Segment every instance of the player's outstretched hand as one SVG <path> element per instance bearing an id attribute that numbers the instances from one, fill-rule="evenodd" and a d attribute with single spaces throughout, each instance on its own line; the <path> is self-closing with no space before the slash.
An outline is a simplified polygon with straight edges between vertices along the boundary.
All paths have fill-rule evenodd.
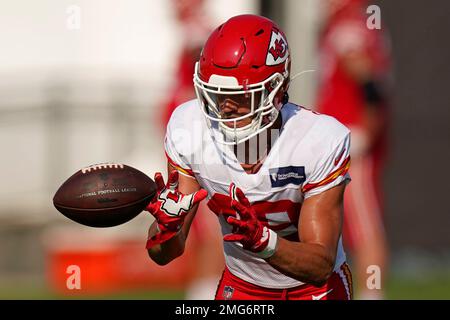
<path id="1" fill-rule="evenodd" d="M 277 239 L 277 234 L 264 225 L 257 218 L 256 212 L 242 191 L 231 182 L 229 189 L 229 194 L 232 200 L 231 206 L 236 212 L 236 217 L 229 216 L 226 221 L 235 228 L 233 228 L 233 233 L 225 235 L 223 239 L 230 242 L 240 242 L 243 246 L 244 249 L 257 253 L 262 258 L 268 258 L 273 255 L 276 249 Z"/>
<path id="2" fill-rule="evenodd" d="M 170 239 L 180 231 L 186 216 L 192 207 L 204 199 L 207 195 L 207 191 L 203 189 L 193 193 L 185 195 L 178 191 L 178 171 L 173 171 L 169 176 L 167 184 L 165 184 L 161 173 L 155 173 L 154 179 L 157 186 L 157 192 L 151 203 L 144 209 L 148 211 L 156 218 L 158 231 L 154 236 L 148 239 L 147 244 L 147 248 L 150 248 L 157 244 L 164 242 Z"/>

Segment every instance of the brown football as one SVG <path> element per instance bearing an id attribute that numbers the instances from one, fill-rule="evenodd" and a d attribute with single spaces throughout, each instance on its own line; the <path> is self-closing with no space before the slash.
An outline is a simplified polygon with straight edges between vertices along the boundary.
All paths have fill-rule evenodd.
<path id="1" fill-rule="evenodd" d="M 156 185 L 152 179 L 140 171 L 132 167 L 126 165 L 113 163 L 105 163 L 90 166 L 79 170 L 63 183 L 54 196 L 53 203 L 57 210 L 70 219 L 84 225 L 95 227 L 110 227 L 122 224 L 132 219 L 141 213 L 156 193 Z"/>

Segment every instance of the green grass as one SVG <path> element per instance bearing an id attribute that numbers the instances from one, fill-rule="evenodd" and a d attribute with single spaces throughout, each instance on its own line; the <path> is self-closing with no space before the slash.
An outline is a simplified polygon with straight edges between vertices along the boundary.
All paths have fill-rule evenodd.
<path id="1" fill-rule="evenodd" d="M 29 290 L 20 292 L 17 291 L 0 294 L 0 300 L 76 300 L 80 299 L 95 300 L 101 300 L 105 299 L 112 300 L 176 300 L 183 299 L 184 295 L 183 292 L 159 291 L 145 291 L 141 292 L 137 291 L 111 294 L 89 295 L 61 295 L 55 294 L 46 290 Z"/>
<path id="2" fill-rule="evenodd" d="M 161 300 L 184 299 L 184 291 L 168 290 L 133 290 L 111 294 L 85 295 L 76 294 L 60 295 L 55 293 L 48 289 L 42 284 L 33 284 L 29 283 L 13 284 L 8 285 L 0 283 L 0 299 L 89 299 L 148 300 Z M 390 300 L 423 299 L 450 299 L 450 273 L 445 272 L 419 276 L 417 277 L 392 277 L 386 285 L 386 298 Z"/>
<path id="3" fill-rule="evenodd" d="M 387 299 L 403 300 L 414 299 L 427 299 L 446 300 L 450 299 L 450 274 L 444 274 L 435 274 L 419 278 L 394 278 L 389 281 L 387 285 L 386 296 Z"/>
<path id="4" fill-rule="evenodd" d="M 108 294 L 80 294 L 75 292 L 72 294 L 67 294 L 63 295 L 54 292 L 41 285 L 23 285 L 12 287 L 0 286 L 0 300 L 14 300 L 18 299 L 35 300 L 44 300 L 75 299 L 73 300 L 82 299 L 101 299 L 124 300 L 168 300 L 183 299 L 185 294 L 181 291 L 169 290 L 133 290 Z"/>

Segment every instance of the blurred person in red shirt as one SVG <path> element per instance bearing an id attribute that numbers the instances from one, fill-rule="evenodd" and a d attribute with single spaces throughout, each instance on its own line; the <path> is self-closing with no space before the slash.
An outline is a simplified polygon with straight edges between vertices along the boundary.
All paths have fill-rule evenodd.
<path id="1" fill-rule="evenodd" d="M 193 83 L 194 66 L 200 55 L 201 49 L 211 30 L 210 24 L 204 10 L 204 0 L 173 0 L 172 5 L 182 33 L 182 45 L 180 51 L 173 85 L 166 100 L 162 119 L 164 130 L 175 108 L 184 102 L 195 98 L 195 93 Z M 221 245 L 220 228 L 214 216 L 205 205 L 201 204 L 192 226 L 193 239 L 195 243 L 195 272 L 192 280 L 187 289 L 185 298 L 189 300 L 206 299 L 212 299 L 216 290 L 224 265 Z"/>
<path id="2" fill-rule="evenodd" d="M 325 15 L 319 41 L 320 67 L 320 76 L 317 100 L 318 111 L 334 117 L 351 130 L 351 153 L 352 162 L 350 172 L 352 183 L 348 186 L 344 202 L 345 212 L 343 240 L 352 259 L 357 288 L 357 299 L 383 299 L 383 288 L 371 288 L 367 282 L 373 271 L 371 265 L 379 268 L 382 281 L 386 280 L 386 269 L 388 257 L 388 249 L 383 220 L 381 177 L 386 154 L 387 122 L 387 99 L 384 88 L 389 69 L 389 52 L 383 29 L 368 29 L 367 22 L 369 16 L 366 12 L 368 5 L 364 0 L 324 0 L 321 13 Z"/>
<path id="3" fill-rule="evenodd" d="M 165 102 L 165 112 L 162 114 L 164 127 L 167 124 L 174 109 L 185 101 L 195 98 L 195 92 L 193 86 L 193 78 L 195 62 L 197 61 L 200 54 L 203 43 L 208 36 L 211 29 L 209 26 L 208 18 L 204 12 L 203 0 L 173 0 L 172 3 L 179 26 L 182 33 L 182 43 L 178 59 L 174 81 L 169 93 L 168 98 Z"/>

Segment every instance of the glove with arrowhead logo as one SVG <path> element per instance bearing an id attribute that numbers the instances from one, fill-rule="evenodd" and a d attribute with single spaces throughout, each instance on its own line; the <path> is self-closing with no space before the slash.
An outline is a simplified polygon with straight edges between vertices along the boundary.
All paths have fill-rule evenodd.
<path id="1" fill-rule="evenodd" d="M 180 231 L 186 216 L 193 206 L 197 204 L 207 196 L 207 191 L 203 189 L 200 190 L 191 194 L 184 195 L 178 191 L 178 171 L 172 171 L 166 185 L 160 172 L 155 173 L 154 179 L 157 186 L 157 193 L 145 210 L 149 211 L 155 218 L 157 222 L 157 227 L 158 231 L 155 235 L 148 239 L 146 247 L 148 249 L 154 246 L 170 239 Z"/>
<path id="2" fill-rule="evenodd" d="M 265 259 L 271 257 L 275 252 L 277 244 L 277 234 L 272 230 L 262 224 L 258 219 L 255 211 L 241 189 L 237 188 L 233 182 L 229 189 L 229 194 L 232 200 L 231 206 L 236 212 L 236 217 L 231 216 L 227 218 L 227 222 L 234 227 L 232 233 L 224 236 L 223 240 L 231 242 L 240 242 L 243 246 L 244 249 L 254 252 L 260 257 Z"/>

